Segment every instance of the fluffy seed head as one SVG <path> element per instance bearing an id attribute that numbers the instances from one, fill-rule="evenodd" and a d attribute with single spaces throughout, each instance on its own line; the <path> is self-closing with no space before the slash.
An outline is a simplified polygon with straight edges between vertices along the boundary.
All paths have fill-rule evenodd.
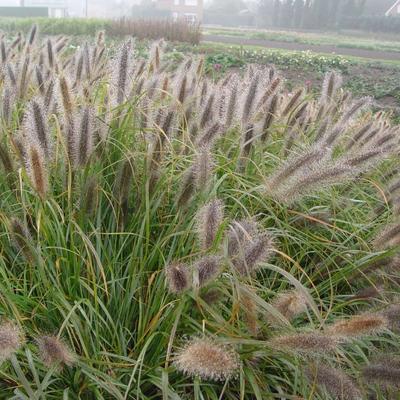
<path id="1" fill-rule="evenodd" d="M 84 188 L 84 191 L 81 202 L 81 206 L 82 208 L 88 216 L 92 216 L 95 212 L 98 202 L 98 182 L 96 176 L 91 176 L 87 181 Z"/>
<path id="2" fill-rule="evenodd" d="M 198 235 L 201 246 L 203 250 L 209 249 L 213 244 L 223 219 L 223 205 L 222 201 L 218 200 L 214 200 L 204 206 L 199 212 L 197 217 L 198 223 Z"/>
<path id="3" fill-rule="evenodd" d="M 306 369 L 306 374 L 311 384 L 315 383 L 322 389 L 329 393 L 334 399 L 341 400 L 362 400 L 363 397 L 359 389 L 350 377 L 342 371 L 320 363 L 319 364 Z"/>
<path id="4" fill-rule="evenodd" d="M 400 304 L 394 304 L 385 309 L 382 313 L 383 317 L 387 319 L 388 321 L 389 328 L 394 331 L 399 332 L 400 332 Z"/>
<path id="5" fill-rule="evenodd" d="M 39 351 L 40 356 L 44 364 L 48 367 L 55 365 L 61 367 L 65 365 L 70 366 L 74 363 L 75 359 L 74 355 L 67 345 L 60 339 L 56 336 L 50 335 L 44 335 L 37 338 L 37 343 Z"/>
<path id="6" fill-rule="evenodd" d="M 63 106 L 63 110 L 65 114 L 65 118 L 69 120 L 72 116 L 73 112 L 73 103 L 71 91 L 70 87 L 67 80 L 63 75 L 59 79 L 59 89 L 61 100 Z"/>
<path id="7" fill-rule="evenodd" d="M 376 237 L 373 242 L 375 249 L 379 250 L 383 250 L 400 245 L 400 224 L 395 223 L 389 225 L 382 230 Z"/>
<path id="8" fill-rule="evenodd" d="M 397 357 L 388 356 L 381 357 L 375 362 L 363 368 L 362 373 L 364 378 L 369 382 L 375 382 L 383 385 L 384 386 L 392 386 L 400 388 L 400 359 Z"/>
<path id="9" fill-rule="evenodd" d="M 330 102 L 333 98 L 340 87 L 342 83 L 342 79 L 340 75 L 333 71 L 326 73 L 323 84 L 322 96 L 321 100 L 324 102 Z"/>
<path id="10" fill-rule="evenodd" d="M 209 124 L 209 122 L 213 120 L 213 107 L 215 98 L 215 94 L 211 93 L 202 112 L 199 123 L 200 128 L 203 129 Z"/>
<path id="11" fill-rule="evenodd" d="M 22 221 L 17 218 L 12 218 L 10 222 L 10 227 L 11 235 L 14 245 L 16 249 L 22 252 L 22 253 L 29 262 L 32 262 L 34 258 L 30 246 L 29 246 L 32 241 L 32 237 L 27 227 Z"/>
<path id="12" fill-rule="evenodd" d="M 322 354 L 335 351 L 337 347 L 337 340 L 331 336 L 321 334 L 317 332 L 311 332 L 309 333 L 301 333 L 290 335 L 286 335 L 275 338 L 271 340 L 271 347 L 281 349 L 279 350 L 303 354 Z"/>
<path id="13" fill-rule="evenodd" d="M 36 140 L 42 149 L 47 159 L 50 157 L 51 150 L 51 146 L 49 134 L 49 130 L 47 124 L 47 119 L 44 110 L 43 106 L 40 101 L 32 100 L 32 101 L 28 110 L 26 123 L 27 125 L 28 134 L 32 134 L 33 138 L 32 139 Z"/>
<path id="14" fill-rule="evenodd" d="M 237 254 L 243 253 L 244 247 L 249 242 L 254 238 L 258 231 L 258 227 L 256 222 L 252 220 L 244 220 L 240 221 L 234 221 L 231 225 L 229 229 L 228 238 L 228 256 L 233 259 Z"/>
<path id="15" fill-rule="evenodd" d="M 200 190 L 205 190 L 207 187 L 210 180 L 212 171 L 214 164 L 212 156 L 208 147 L 202 148 L 197 156 L 195 161 L 193 165 L 193 170 L 195 177 L 196 187 Z"/>
<path id="16" fill-rule="evenodd" d="M 0 325 L 0 362 L 1 362 L 7 359 L 16 352 L 20 348 L 24 341 L 24 336 L 21 331 L 17 325 L 11 322 L 7 321 L 3 321 Z"/>
<path id="17" fill-rule="evenodd" d="M 82 167 L 87 164 L 93 151 L 93 133 L 92 112 L 90 108 L 86 107 L 82 112 L 79 124 L 78 144 L 77 155 L 77 164 Z"/>
<path id="18" fill-rule="evenodd" d="M 186 206 L 191 198 L 195 190 L 195 185 L 196 177 L 195 170 L 192 166 L 191 168 L 187 169 L 183 177 L 180 194 L 179 195 L 178 200 L 178 204 L 181 208 L 182 207 Z"/>
<path id="19" fill-rule="evenodd" d="M 250 243 L 245 246 L 243 253 L 232 259 L 232 263 L 236 271 L 241 275 L 245 275 L 254 273 L 262 262 L 267 262 L 273 253 L 273 240 L 271 236 L 267 233 L 263 233 L 254 238 Z"/>
<path id="20" fill-rule="evenodd" d="M 284 317 L 290 321 L 299 315 L 307 311 L 307 302 L 305 296 L 300 292 L 296 290 L 278 294 L 272 303 L 272 306 L 278 310 Z"/>
<path id="21" fill-rule="evenodd" d="M 235 376 L 239 367 L 239 358 L 236 352 L 226 347 L 222 346 L 207 338 L 194 338 L 185 347 L 176 354 L 175 365 L 178 370 L 190 376 L 216 381 L 220 381 L 229 379 Z"/>
<path id="22" fill-rule="evenodd" d="M 129 69 L 130 59 L 129 55 L 130 45 L 129 41 L 122 45 L 118 54 L 117 59 L 116 74 L 114 81 L 115 88 L 116 93 L 115 104 L 117 106 L 123 103 L 125 99 L 125 96 L 127 88 L 128 75 Z"/>
<path id="23" fill-rule="evenodd" d="M 199 281 L 194 284 L 199 287 L 202 287 L 206 285 L 210 282 L 217 278 L 220 273 L 221 267 L 221 258 L 217 256 L 205 256 L 198 260 L 195 265 L 195 269 L 197 273 L 197 280 Z"/>
<path id="24" fill-rule="evenodd" d="M 346 320 L 341 320 L 333 324 L 326 329 L 327 333 L 333 335 L 337 336 L 350 337 L 357 337 L 370 334 L 375 334 L 380 332 L 388 327 L 388 319 L 381 315 L 377 314 L 365 314 L 355 316 Z"/>
<path id="25" fill-rule="evenodd" d="M 177 294 L 184 292 L 190 288 L 190 284 L 189 270 L 186 264 L 178 263 L 173 263 L 166 266 L 165 270 L 168 287 L 171 292 Z"/>
<path id="26" fill-rule="evenodd" d="M 36 144 L 33 141 L 29 146 L 27 150 L 27 156 L 26 163 L 27 171 L 33 186 L 36 191 L 43 200 L 45 198 L 48 190 L 48 172 L 46 167 L 45 158 L 42 149 Z"/>

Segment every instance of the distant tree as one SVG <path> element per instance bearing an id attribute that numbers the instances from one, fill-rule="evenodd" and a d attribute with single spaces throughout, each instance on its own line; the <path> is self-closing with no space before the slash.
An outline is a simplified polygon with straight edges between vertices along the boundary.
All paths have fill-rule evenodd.
<path id="1" fill-rule="evenodd" d="M 274 0 L 259 0 L 257 7 L 258 15 L 260 23 L 265 26 L 269 26 L 273 25 Z"/>
<path id="2" fill-rule="evenodd" d="M 273 14 L 273 25 L 278 27 L 281 26 L 280 15 L 281 17 L 281 2 L 280 0 L 276 0 L 274 1 Z"/>
<path id="3" fill-rule="evenodd" d="M 282 6 L 281 7 L 280 22 L 283 27 L 292 27 L 293 19 L 293 5 L 294 0 L 283 0 Z"/>
<path id="4" fill-rule="evenodd" d="M 312 0 L 305 0 L 305 3 L 303 12 L 302 27 L 307 29 L 312 27 L 313 21 L 313 12 L 312 14 L 313 5 Z"/>
<path id="5" fill-rule="evenodd" d="M 299 28 L 303 26 L 303 17 L 305 9 L 305 1 L 303 0 L 296 0 L 294 1 L 293 10 L 293 25 L 295 28 Z"/>
<path id="6" fill-rule="evenodd" d="M 348 17 L 358 17 L 362 15 L 364 13 L 366 4 L 366 0 L 344 0 L 341 8 L 341 12 L 343 16 Z"/>
<path id="7" fill-rule="evenodd" d="M 336 27 L 337 23 L 338 16 L 338 12 L 340 8 L 341 0 L 330 0 L 328 10 L 328 23 L 330 27 Z"/>

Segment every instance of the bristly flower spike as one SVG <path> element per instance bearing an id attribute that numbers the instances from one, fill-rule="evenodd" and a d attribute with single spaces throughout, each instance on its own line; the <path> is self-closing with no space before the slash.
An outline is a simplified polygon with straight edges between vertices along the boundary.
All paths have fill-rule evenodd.
<path id="1" fill-rule="evenodd" d="M 186 264 L 178 263 L 171 263 L 165 267 L 166 278 L 169 290 L 171 293 L 180 294 L 189 289 L 191 285 L 188 266 Z"/>
<path id="2" fill-rule="evenodd" d="M 192 377 L 198 377 L 206 380 L 221 381 L 230 379 L 235 377 L 239 368 L 239 358 L 238 354 L 229 348 L 218 344 L 210 339 L 204 338 L 195 338 L 186 344 L 184 348 L 177 352 L 174 364 L 178 370 Z"/>
<path id="3" fill-rule="evenodd" d="M 17 352 L 24 342 L 24 335 L 16 324 L 12 322 L 8 321 L 2 321 L 0 324 L 0 362 L 8 359 L 16 352 Z"/>
<path id="4" fill-rule="evenodd" d="M 206 250 L 213 246 L 215 240 L 219 229 L 222 223 L 223 219 L 223 205 L 222 201 L 218 200 L 214 200 L 204 206 L 199 212 L 197 218 L 198 235 L 201 246 L 203 250 Z"/>
<path id="5" fill-rule="evenodd" d="M 39 354 L 42 359 L 44 364 L 48 367 L 56 366 L 60 368 L 64 366 L 70 366 L 74 364 L 75 360 L 75 356 L 66 344 L 60 339 L 56 336 L 50 335 L 44 335 L 37 338 L 36 340 L 39 350 Z"/>

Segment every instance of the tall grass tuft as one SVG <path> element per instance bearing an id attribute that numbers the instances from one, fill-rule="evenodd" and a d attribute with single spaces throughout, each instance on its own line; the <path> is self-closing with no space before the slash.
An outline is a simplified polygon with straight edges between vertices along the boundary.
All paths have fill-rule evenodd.
<path id="1" fill-rule="evenodd" d="M 20 35 L 0 37 L 1 76 L 0 137 L 0 313 L 6 322 L 0 324 L 0 358 L 9 360 L 2 364 L 1 398 L 42 399 L 80 398 L 145 400 L 151 398 L 268 399 L 272 396 L 316 398 L 314 383 L 318 386 L 319 398 L 360 398 L 360 390 L 338 366 L 345 363 L 352 376 L 377 376 L 362 383 L 374 395 L 385 389 L 390 394 L 398 366 L 374 360 L 376 353 L 391 354 L 398 352 L 400 327 L 399 296 L 399 129 L 386 112 L 375 114 L 368 99 L 352 98 L 342 86 L 338 73 L 327 72 L 320 95 L 299 87 L 292 91 L 277 70 L 252 64 L 228 75 L 209 71 L 204 57 L 190 56 L 181 59 L 163 43 L 109 42 L 101 31 L 152 36 L 167 36 L 189 41 L 187 34 L 198 33 L 198 27 L 179 21 L 84 21 L 69 20 L 63 29 L 81 32 L 90 28 L 92 35 L 84 40 L 52 35 L 63 23 L 36 22 L 46 39 L 24 25 Z M 301 375 L 305 360 L 316 366 L 308 374 L 310 386 Z M 26 346 L 19 334 L 23 329 L 28 339 Z M 37 332 L 58 332 L 62 336 Z"/>

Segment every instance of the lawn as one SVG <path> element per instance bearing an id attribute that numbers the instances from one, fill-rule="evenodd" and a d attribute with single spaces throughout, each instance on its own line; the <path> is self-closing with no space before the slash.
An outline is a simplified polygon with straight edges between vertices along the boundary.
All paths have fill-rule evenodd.
<path id="1" fill-rule="evenodd" d="M 400 44 L 397 38 L 393 35 L 378 34 L 374 33 L 357 34 L 353 33 L 315 32 L 289 31 L 254 29 L 246 29 L 211 27 L 206 26 L 203 30 L 204 34 L 241 37 L 252 39 L 263 39 L 267 40 L 297 43 L 315 45 L 331 45 L 339 47 L 348 48 L 370 50 L 396 52 L 400 52 Z"/>
<path id="2" fill-rule="evenodd" d="M 339 57 L 304 54 L 260 53 L 256 50 L 189 46 L 159 42 L 108 41 L 102 32 L 85 42 L 67 37 L 41 37 L 35 26 L 26 36 L 3 36 L 0 46 L 3 66 L 0 84 L 0 200 L 0 399 L 29 400 L 92 399 L 179 400 L 366 399 L 389 400 L 398 398 L 400 311 L 399 262 L 400 228 L 399 128 L 390 109 L 377 112 L 373 100 L 354 87 L 352 94 L 343 85 L 342 75 L 361 65 Z M 302 79 L 285 81 L 285 76 L 301 70 L 313 79 L 318 73 L 319 89 Z"/>

